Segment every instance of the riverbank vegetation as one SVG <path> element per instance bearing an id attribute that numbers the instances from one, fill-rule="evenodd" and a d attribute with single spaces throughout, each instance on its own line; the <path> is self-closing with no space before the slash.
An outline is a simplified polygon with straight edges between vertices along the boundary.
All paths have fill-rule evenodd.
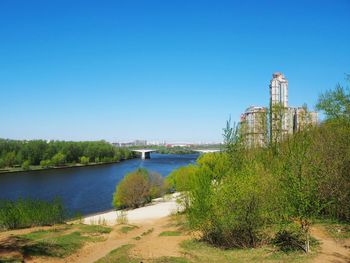
<path id="1" fill-rule="evenodd" d="M 283 250 L 302 250 L 308 252 L 314 243 L 310 235 L 310 230 L 315 219 L 330 219 L 350 223 L 350 91 L 338 86 L 334 91 L 330 91 L 319 97 L 317 108 L 325 112 L 326 118 L 318 127 L 308 127 L 278 143 L 265 147 L 247 149 L 239 133 L 239 128 L 228 123 L 224 133 L 226 150 L 221 153 L 206 154 L 199 158 L 196 166 L 191 165 L 173 172 L 168 179 L 176 191 L 186 191 L 189 200 L 186 214 L 192 230 L 200 232 L 202 240 L 212 245 L 227 248 L 254 248 L 269 243 L 278 246 Z"/>
<path id="2" fill-rule="evenodd" d="M 113 197 L 113 205 L 117 208 L 136 208 L 144 205 L 152 201 L 152 199 L 162 196 L 166 190 L 163 178 L 160 174 L 148 171 L 145 169 L 138 168 L 137 170 L 126 175 L 120 183 L 116 186 L 116 190 Z"/>
<path id="3" fill-rule="evenodd" d="M 5 230 L 22 228 L 38 226 L 44 226 L 58 224 L 63 223 L 66 218 L 66 214 L 63 206 L 61 200 L 57 198 L 51 201 L 36 200 L 28 198 L 24 199 L 19 199 L 14 201 L 6 200 L 0 200 L 0 230 Z"/>
<path id="4" fill-rule="evenodd" d="M 0 172 L 28 170 L 32 169 L 34 170 L 53 167 L 57 167 L 83 165 L 102 163 L 115 162 L 126 159 L 133 158 L 134 154 L 129 149 L 123 148 L 117 148 L 110 144 L 104 141 L 69 142 L 63 141 L 52 141 L 36 140 L 24 141 L 16 140 L 0 139 Z"/>

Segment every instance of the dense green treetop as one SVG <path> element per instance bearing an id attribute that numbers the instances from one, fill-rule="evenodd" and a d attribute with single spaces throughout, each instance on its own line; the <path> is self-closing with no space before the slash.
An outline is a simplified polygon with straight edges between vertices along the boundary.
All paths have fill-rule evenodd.
<path id="1" fill-rule="evenodd" d="M 127 159 L 133 156 L 133 154 L 130 150 L 123 148 L 117 148 L 105 141 L 84 141 L 80 142 L 64 141 L 26 140 L 18 140 L 0 139 L 0 168 L 7 167 L 22 166 L 25 161 L 25 168 L 28 168 L 28 165 L 40 165 L 44 167 L 55 166 L 78 163 L 86 164 L 90 162 L 94 163 L 118 161 L 123 159 Z"/>

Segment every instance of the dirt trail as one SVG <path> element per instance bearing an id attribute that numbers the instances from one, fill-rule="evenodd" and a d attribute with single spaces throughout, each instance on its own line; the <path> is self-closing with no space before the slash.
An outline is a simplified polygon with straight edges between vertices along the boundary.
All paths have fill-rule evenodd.
<path id="1" fill-rule="evenodd" d="M 168 231 L 177 231 L 178 229 L 173 226 L 169 226 L 170 219 L 166 218 L 151 227 L 155 229 L 149 235 L 143 236 L 141 240 L 137 242 L 135 247 L 131 250 L 131 254 L 143 259 L 145 263 L 146 261 L 151 259 L 158 258 L 165 256 L 170 257 L 175 257 L 182 256 L 179 245 L 184 240 L 191 238 L 189 235 L 171 236 L 159 236 L 161 232 Z"/>
<path id="2" fill-rule="evenodd" d="M 133 229 L 126 233 L 122 233 L 119 226 L 113 228 L 106 241 L 93 243 L 88 243 L 76 253 L 65 258 L 59 258 L 41 257 L 33 258 L 25 262 L 38 263 L 60 263 L 64 262 L 75 263 L 92 263 L 105 256 L 114 249 L 126 244 L 135 244 L 135 246 L 130 253 L 136 257 L 144 258 L 147 262 L 147 259 L 165 256 L 179 256 L 179 243 L 184 240 L 190 238 L 189 236 L 160 237 L 159 234 L 164 231 L 175 231 L 177 229 L 169 224 L 171 221 L 170 217 L 163 218 L 151 221 L 147 221 L 142 224 L 137 224 L 138 228 Z M 150 233 L 141 237 L 141 240 L 135 240 L 134 238 L 151 229 L 154 230 Z"/>
<path id="3" fill-rule="evenodd" d="M 319 226 L 314 226 L 311 230 L 311 235 L 321 242 L 321 247 L 320 251 L 316 257 L 313 261 L 319 263 L 326 262 L 343 263 L 343 262 L 350 263 L 350 239 L 344 240 L 336 240 L 328 235 L 323 227 L 318 225 Z"/>

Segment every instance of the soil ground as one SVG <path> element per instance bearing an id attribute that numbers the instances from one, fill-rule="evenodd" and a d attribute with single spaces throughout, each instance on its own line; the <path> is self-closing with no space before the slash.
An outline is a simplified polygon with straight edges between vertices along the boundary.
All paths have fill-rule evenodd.
<path id="1" fill-rule="evenodd" d="M 311 235 L 315 238 L 320 241 L 320 250 L 315 259 L 314 257 L 314 262 L 332 262 L 336 263 L 345 262 L 350 263 L 350 239 L 335 239 L 329 236 L 329 235 L 323 226 L 317 226 L 312 228 Z"/>
<path id="2" fill-rule="evenodd" d="M 122 246 L 128 244 L 134 245 L 129 252 L 133 257 L 142 259 L 142 262 L 150 262 L 155 259 L 165 257 L 184 257 L 183 249 L 180 247 L 180 243 L 186 240 L 194 238 L 189 234 L 180 230 L 171 216 L 138 224 L 137 227 L 131 229 L 125 233 L 121 231 L 122 225 L 114 226 L 112 231 L 108 234 L 104 240 L 99 242 L 88 242 L 80 249 L 76 252 L 64 258 L 44 257 L 37 257 L 25 258 L 23 262 L 41 263 L 46 262 L 50 263 L 59 262 L 76 263 L 80 262 L 85 263 L 94 262 L 106 256 L 109 252 Z M 304 262 L 350 262 L 350 239 L 346 239 L 336 240 L 329 235 L 323 226 L 313 226 L 311 235 L 320 241 L 320 247 L 315 257 L 305 258 Z M 46 227 L 9 231 L 0 233 L 0 257 L 7 256 L 16 256 L 21 252 L 11 249 L 3 249 L 7 241 L 17 235 L 25 234 L 40 229 L 49 229 Z M 166 231 L 172 232 L 177 231 L 175 236 L 161 236 L 160 234 Z M 273 262 L 289 262 L 284 260 L 282 261 L 277 260 Z M 261 262 L 266 262 L 262 257 Z M 201 262 L 211 262 L 205 260 Z"/>

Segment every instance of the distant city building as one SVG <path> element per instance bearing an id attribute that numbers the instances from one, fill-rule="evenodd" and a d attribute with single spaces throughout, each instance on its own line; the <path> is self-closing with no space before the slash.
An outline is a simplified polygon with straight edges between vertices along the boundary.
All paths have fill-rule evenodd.
<path id="1" fill-rule="evenodd" d="M 289 126 L 294 123 L 292 121 L 293 110 L 288 108 L 288 81 L 281 72 L 275 72 L 269 86 L 270 90 L 270 140 L 277 141 L 283 139 L 291 130 L 293 133 L 293 128 Z"/>
<path id="2" fill-rule="evenodd" d="M 308 126 L 313 126 L 317 125 L 318 121 L 318 113 L 316 112 L 307 112 L 307 110 L 305 108 L 301 107 L 296 107 L 298 108 L 294 108 L 294 127 L 293 132 L 295 132 L 300 131 L 304 129 Z"/>
<path id="3" fill-rule="evenodd" d="M 143 146 L 147 145 L 147 140 L 135 140 L 134 143 L 135 146 Z"/>
<path id="4" fill-rule="evenodd" d="M 269 142 L 277 142 L 283 140 L 289 135 L 302 130 L 311 125 L 317 125 L 318 121 L 318 116 L 317 112 L 309 112 L 303 107 L 288 107 L 288 81 L 282 73 L 277 72 L 272 75 L 269 87 L 270 91 L 270 105 L 269 114 L 267 108 L 263 107 L 251 106 L 241 115 L 240 126 L 240 133 L 245 144 L 249 147 L 265 146 Z M 269 117 L 269 121 L 267 121 L 267 115 Z"/>
<path id="5" fill-rule="evenodd" d="M 240 132 L 245 144 L 249 147 L 265 146 L 267 143 L 267 108 L 261 107 L 252 106 L 247 108 L 245 112 L 241 115 L 240 124 Z"/>
<path id="6" fill-rule="evenodd" d="M 141 146 L 145 146 L 147 145 L 147 141 L 145 140 L 136 140 L 132 142 L 116 142 L 112 143 L 114 146 L 119 147 L 124 147 Z"/>
<path id="7" fill-rule="evenodd" d="M 288 106 L 288 81 L 282 73 L 278 72 L 277 72 L 273 74 L 273 78 L 270 82 L 270 100 L 271 106 L 278 105 L 283 106 L 281 107 L 287 108 Z"/>

